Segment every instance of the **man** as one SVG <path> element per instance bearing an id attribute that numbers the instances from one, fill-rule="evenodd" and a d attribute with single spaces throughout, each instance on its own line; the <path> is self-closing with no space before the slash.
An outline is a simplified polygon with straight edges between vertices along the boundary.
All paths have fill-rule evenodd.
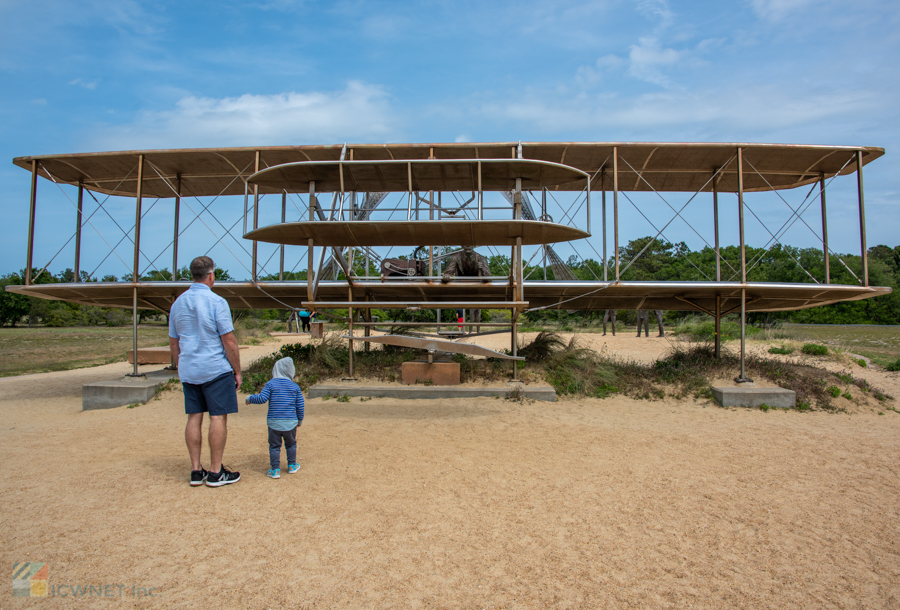
<path id="1" fill-rule="evenodd" d="M 236 391 L 242 382 L 239 350 L 227 301 L 210 290 L 215 281 L 215 265 L 212 259 L 201 255 L 192 261 L 190 267 L 193 283 L 173 304 L 169 318 L 170 350 L 184 388 L 185 409 L 188 419 L 185 431 L 185 439 L 192 465 L 190 485 L 216 487 L 235 483 L 240 480 L 240 473 L 227 470 L 222 464 L 227 435 L 227 415 L 238 411 Z M 203 415 L 207 411 L 210 416 L 208 439 L 210 450 L 210 470 L 206 471 L 201 464 L 202 431 Z"/>

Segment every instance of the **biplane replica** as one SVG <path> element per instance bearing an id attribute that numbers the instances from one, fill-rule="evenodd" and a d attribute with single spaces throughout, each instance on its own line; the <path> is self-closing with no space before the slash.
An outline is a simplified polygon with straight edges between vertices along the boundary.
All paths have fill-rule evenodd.
<path id="1" fill-rule="evenodd" d="M 887 294 L 891 288 L 869 286 L 862 167 L 885 153 L 877 147 L 719 143 L 509 143 L 377 144 L 131 151 L 18 157 L 13 162 L 32 173 L 25 284 L 5 288 L 21 294 L 98 306 L 130 308 L 134 311 L 136 348 L 137 309 L 167 310 L 189 282 L 140 280 L 154 261 L 141 249 L 144 200 L 173 199 L 172 269 L 177 270 L 185 233 L 180 224 L 182 202 L 214 198 L 193 215 L 213 214 L 223 198 L 243 197 L 242 232 L 248 280 L 217 282 L 213 288 L 235 308 L 313 308 L 318 311 L 347 310 L 352 378 L 354 341 L 389 342 L 436 351 L 476 353 L 512 358 L 514 379 L 519 315 L 537 309 L 593 310 L 640 309 L 699 311 L 716 321 L 716 353 L 722 316 L 741 311 L 741 381 L 744 377 L 744 331 L 747 312 L 794 310 Z M 657 239 L 675 218 L 687 221 L 685 212 L 668 203 L 662 193 L 707 194 L 714 227 L 715 275 L 706 281 L 652 282 L 625 281 L 620 278 L 632 261 L 620 261 L 620 197 L 633 192 L 657 193 L 668 207 L 653 211 Z M 805 203 L 791 208 L 791 225 L 819 200 L 826 275 L 809 283 L 748 283 L 744 238 L 747 193 L 774 192 L 810 185 Z M 371 336 L 371 309 L 429 309 L 510 310 L 510 321 L 479 324 L 490 332 L 501 326 L 511 330 L 510 356 L 441 337 Z M 133 251 L 132 282 L 79 282 L 83 229 L 90 220 L 83 207 L 85 191 L 102 207 L 99 195 L 134 199 Z M 34 283 L 32 276 L 35 234 L 55 221 L 40 214 L 37 178 L 76 187 L 74 283 Z M 830 283 L 825 191 L 832 179 L 856 173 L 862 269 L 857 286 Z M 553 245 L 591 237 L 599 212 L 603 245 L 601 278 L 578 280 L 553 249 Z M 441 275 L 449 248 L 483 247 L 495 252 L 509 252 L 508 272 L 498 276 Z M 719 194 L 736 194 L 741 265 L 724 273 L 719 242 Z M 300 247 L 297 265 L 305 263 L 305 279 L 297 281 L 284 272 L 287 246 Z M 542 260 L 543 278 L 525 277 L 527 250 Z M 392 248 L 416 248 L 416 260 L 390 259 Z M 278 280 L 260 271 L 279 252 Z M 611 211 L 612 259 L 607 263 L 608 207 Z M 208 228 L 222 240 L 230 228 L 221 222 Z M 265 262 L 259 252 L 267 243 L 277 248 Z M 363 327 L 363 336 L 353 335 L 354 327 Z M 297 210 L 288 219 L 288 202 Z"/>

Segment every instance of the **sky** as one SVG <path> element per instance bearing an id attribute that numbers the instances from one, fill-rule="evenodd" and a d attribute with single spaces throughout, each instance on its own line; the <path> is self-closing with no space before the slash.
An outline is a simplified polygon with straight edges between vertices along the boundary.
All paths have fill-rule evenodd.
<path id="1" fill-rule="evenodd" d="M 16 156 L 152 148 L 399 142 L 510 141 L 629 141 L 764 142 L 884 147 L 887 154 L 864 168 L 868 244 L 900 245 L 900 215 L 896 211 L 900 182 L 896 152 L 900 132 L 900 4 L 894 1 L 760 0 L 669 2 L 665 0 L 533 1 L 432 1 L 198 0 L 176 2 L 127 0 L 46 0 L 40 3 L 0 0 L 0 158 L 0 199 L 8 230 L 0 245 L 0 275 L 25 267 L 30 175 L 10 162 Z M 56 272 L 72 265 L 72 243 L 52 258 L 74 231 L 73 190 L 60 190 L 43 179 L 38 189 L 43 207 L 34 264 Z M 859 252 L 856 181 L 850 176 L 829 186 L 829 237 L 836 252 Z M 128 248 L 104 260 L 117 236 L 86 238 L 85 268 L 122 275 Z M 747 199 L 773 232 L 790 213 L 780 199 Z M 821 245 L 813 231 L 799 223 L 785 235 L 784 242 L 804 248 Z M 623 217 L 623 239 L 656 233 L 631 209 Z M 678 220 L 663 236 L 699 249 L 705 242 Z M 574 251 L 597 259 L 599 232 L 589 243 L 557 248 L 564 259 Z M 748 220 L 748 244 L 763 245 L 771 238 L 759 224 Z M 705 209 L 693 210 L 702 239 L 713 240 Z M 794 207 L 804 200 L 806 188 L 782 193 Z M 107 204 L 127 217 L 134 201 Z M 806 218 L 811 228 L 820 223 L 815 204 Z M 736 237 L 736 231 L 723 231 L 723 243 Z M 165 251 L 165 238 L 147 248 Z M 673 193 L 678 208 L 687 198 Z"/>

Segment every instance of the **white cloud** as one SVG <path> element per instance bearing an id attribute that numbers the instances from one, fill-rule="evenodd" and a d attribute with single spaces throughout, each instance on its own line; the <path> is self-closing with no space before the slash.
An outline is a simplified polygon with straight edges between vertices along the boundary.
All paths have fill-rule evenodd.
<path id="1" fill-rule="evenodd" d="M 457 135 L 454 141 L 457 143 L 463 143 L 470 142 L 472 141 L 470 137 L 468 135 L 464 134 L 459 134 L 461 135 Z"/>
<path id="2" fill-rule="evenodd" d="M 98 81 L 86 81 L 82 78 L 77 78 L 68 82 L 69 85 L 76 85 L 86 89 L 93 90 L 97 87 Z"/>
<path id="3" fill-rule="evenodd" d="M 353 141 L 390 141 L 396 139 L 400 118 L 392 107 L 384 89 L 352 80 L 343 90 L 328 92 L 294 92 L 271 95 L 246 94 L 239 97 L 215 98 L 188 96 L 180 99 L 173 110 L 143 112 L 132 125 L 105 128 L 97 143 L 104 147 L 122 149 L 134 148 L 269 145 Z"/>
<path id="4" fill-rule="evenodd" d="M 761 18 L 771 21 L 779 21 L 784 18 L 803 9 L 812 4 L 816 3 L 817 0 L 751 0 L 751 6 L 754 12 Z"/>
<path id="5" fill-rule="evenodd" d="M 670 9 L 666 0 L 638 0 L 637 6 L 638 11 L 646 17 L 656 19 L 659 21 L 657 28 L 664 29 L 670 26 L 674 19 L 674 15 Z"/>
<path id="6" fill-rule="evenodd" d="M 654 37 L 641 37 L 637 45 L 631 45 L 629 55 L 630 63 L 628 73 L 635 78 L 666 87 L 670 86 L 670 81 L 663 73 L 661 68 L 673 66 L 678 63 L 681 58 L 685 56 L 686 51 L 677 51 L 671 48 L 663 48 L 658 39 Z"/>

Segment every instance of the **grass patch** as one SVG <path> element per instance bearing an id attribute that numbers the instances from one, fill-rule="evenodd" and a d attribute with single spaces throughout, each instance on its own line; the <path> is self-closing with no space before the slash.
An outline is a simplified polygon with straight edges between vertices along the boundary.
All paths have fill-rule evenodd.
<path id="1" fill-rule="evenodd" d="M 793 353 L 794 349 L 786 346 L 783 344 L 779 347 L 774 346 L 769 348 L 768 353 L 774 354 L 787 355 Z"/>
<path id="2" fill-rule="evenodd" d="M 883 367 L 900 359 L 900 325 L 890 326 L 846 325 L 809 325 L 787 324 L 764 331 L 765 337 L 770 340 L 793 340 L 801 343 L 808 342 L 818 342 L 836 350 L 858 354 L 867 358 L 872 363 Z"/>
<path id="3" fill-rule="evenodd" d="M 0 361 L 0 377 L 76 369 L 126 361 L 126 353 L 134 347 L 131 327 L 34 327 L 30 328 L 0 328 L 0 351 L 4 356 Z M 145 323 L 138 326 L 138 348 L 163 346 L 168 345 L 168 331 L 166 325 L 159 323 Z"/>
<path id="4" fill-rule="evenodd" d="M 898 360 L 888 363 L 884 368 L 888 371 L 895 372 L 900 371 L 900 359 L 896 359 Z"/>
<path id="5" fill-rule="evenodd" d="M 827 347 L 823 345 L 812 343 L 806 343 L 801 347 L 801 352 L 807 355 L 813 355 L 818 356 L 827 355 L 829 351 Z"/>

